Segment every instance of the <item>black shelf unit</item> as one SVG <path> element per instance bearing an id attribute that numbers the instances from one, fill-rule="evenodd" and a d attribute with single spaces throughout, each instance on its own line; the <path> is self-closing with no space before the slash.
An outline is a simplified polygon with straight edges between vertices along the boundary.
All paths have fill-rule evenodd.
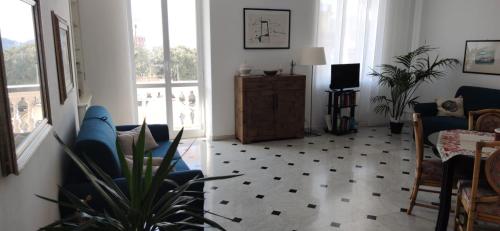
<path id="1" fill-rule="evenodd" d="M 355 117 L 356 104 L 357 94 L 360 90 L 327 90 L 328 96 L 328 115 L 330 115 L 331 121 L 332 126 L 331 133 L 337 135 L 343 135 L 357 132 Z"/>

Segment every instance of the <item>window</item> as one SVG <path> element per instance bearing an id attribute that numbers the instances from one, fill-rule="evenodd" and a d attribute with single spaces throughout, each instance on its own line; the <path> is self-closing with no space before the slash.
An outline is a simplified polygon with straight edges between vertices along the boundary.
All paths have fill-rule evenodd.
<path id="1" fill-rule="evenodd" d="M 27 151 L 50 122 L 50 113 L 48 100 L 44 58 L 40 23 L 40 18 L 38 1 L 32 0 L 1 0 L 0 5 L 0 107 L 5 113 L 0 113 L 0 160 L 2 175 L 17 174 L 20 166 L 24 165 L 29 157 Z"/>
<path id="2" fill-rule="evenodd" d="M 204 135 L 203 105 L 203 85 L 201 69 L 200 42 L 198 4 L 199 0 L 153 0 L 149 1 L 137 0 L 131 0 L 135 66 L 138 118 L 140 124 L 145 119 L 149 124 L 156 123 L 169 124 L 170 132 L 174 134 L 184 127 L 184 137 L 194 137 Z"/>

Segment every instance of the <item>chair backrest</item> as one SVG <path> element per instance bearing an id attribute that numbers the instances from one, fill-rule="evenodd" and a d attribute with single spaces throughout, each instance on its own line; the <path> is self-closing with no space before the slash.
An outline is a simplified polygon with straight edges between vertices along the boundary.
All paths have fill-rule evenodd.
<path id="1" fill-rule="evenodd" d="M 500 149 L 495 152 L 489 156 L 490 157 L 486 160 L 485 167 L 486 177 L 488 182 L 492 189 L 494 189 L 500 196 Z"/>
<path id="2" fill-rule="evenodd" d="M 484 110 L 472 111 L 469 112 L 468 125 L 469 130 L 472 130 L 484 132 L 489 132 L 493 133 L 496 128 L 500 128 L 500 109 L 482 109 Z"/>
<path id="3" fill-rule="evenodd" d="M 498 149 L 486 160 L 490 160 L 489 165 L 490 164 L 498 164 L 498 160 L 496 162 L 489 159 L 493 156 L 495 159 L 499 159 L 500 151 L 500 141 L 488 142 L 481 141 L 476 143 L 476 150 L 474 158 L 474 165 L 473 172 L 471 196 L 470 203 L 472 208 L 474 209 L 477 198 L 478 187 L 479 183 L 479 179 L 481 168 L 481 164 L 482 158 L 483 148 L 494 148 Z M 491 179 L 498 182 L 499 176 L 497 175 L 495 178 Z M 493 170 L 489 171 L 498 173 L 498 168 Z M 494 184 L 493 185 L 489 184 L 492 186 L 499 186 Z M 488 170 L 485 169 L 485 170 L 488 175 Z"/>
<path id="4" fill-rule="evenodd" d="M 417 174 L 420 172 L 422 165 L 423 158 L 424 154 L 423 133 L 423 129 L 421 116 L 420 113 L 414 113 L 413 116 L 413 123 L 414 133 L 416 148 L 416 164 Z"/>

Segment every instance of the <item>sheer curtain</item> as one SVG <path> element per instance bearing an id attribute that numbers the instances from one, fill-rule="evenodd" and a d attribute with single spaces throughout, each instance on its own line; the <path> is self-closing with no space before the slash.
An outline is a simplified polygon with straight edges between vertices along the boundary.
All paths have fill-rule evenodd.
<path id="1" fill-rule="evenodd" d="M 372 68 L 380 64 L 384 28 L 386 0 L 319 0 L 317 38 L 317 46 L 325 47 L 325 53 L 328 64 L 360 63 L 361 68 L 360 85 L 357 103 L 359 105 L 357 109 L 357 121 L 362 125 L 369 125 L 373 120 L 374 113 L 369 99 L 378 93 L 377 80 L 368 75 Z M 316 89 L 328 89 L 330 83 L 331 69 L 330 65 L 316 67 L 315 85 Z M 323 91 L 316 91 L 315 98 L 324 100 L 323 105 L 326 105 L 326 98 Z M 315 114 L 317 118 L 326 114 L 326 108 L 318 108 Z"/>

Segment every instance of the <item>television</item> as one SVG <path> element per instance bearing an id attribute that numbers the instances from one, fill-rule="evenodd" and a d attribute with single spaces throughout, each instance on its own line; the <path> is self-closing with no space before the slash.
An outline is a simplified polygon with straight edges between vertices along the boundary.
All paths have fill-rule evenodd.
<path id="1" fill-rule="evenodd" d="M 339 89 L 354 88 L 359 87 L 360 66 L 359 62 L 354 64 L 337 64 L 331 65 L 331 78 L 330 89 L 334 90 Z"/>

